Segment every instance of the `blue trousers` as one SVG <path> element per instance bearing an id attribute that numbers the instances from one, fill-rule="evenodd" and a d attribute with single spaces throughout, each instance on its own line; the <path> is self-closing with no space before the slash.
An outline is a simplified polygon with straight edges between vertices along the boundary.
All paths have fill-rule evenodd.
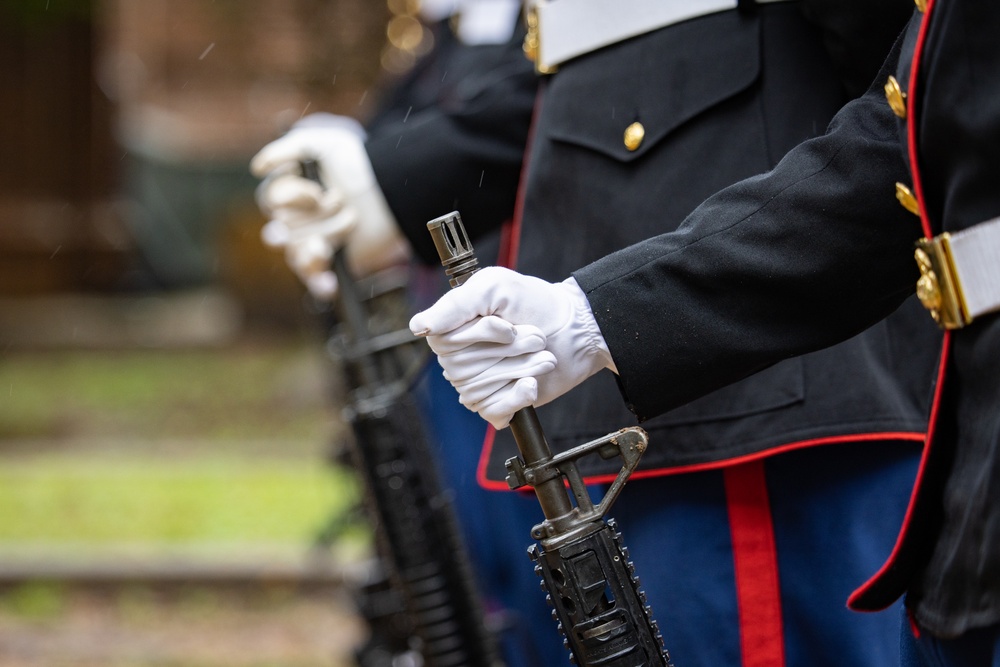
<path id="1" fill-rule="evenodd" d="M 882 667 L 899 663 L 898 609 L 863 614 L 847 610 L 846 601 L 851 592 L 877 570 L 891 552 L 918 465 L 919 449 L 908 442 L 827 446 L 783 454 L 768 459 L 763 463 L 777 563 L 781 640 L 785 665 L 816 667 L 842 665 Z M 741 643 L 741 636 L 760 628 L 751 607 L 741 615 L 734 561 L 734 548 L 723 473 L 714 471 L 630 482 L 611 512 L 617 519 L 675 665 L 724 666 L 775 664 Z"/>
<path id="2" fill-rule="evenodd" d="M 777 559 L 780 642 L 786 666 L 877 667 L 899 664 L 899 609 L 863 614 L 846 609 L 847 595 L 878 569 L 891 550 L 903 517 L 919 459 L 919 447 L 911 443 L 861 443 L 813 448 L 772 457 L 763 464 Z M 746 628 L 756 628 L 753 607 L 745 607 L 741 617 L 734 562 L 734 549 L 724 472 L 712 471 L 630 481 L 609 514 L 617 520 L 673 662 L 679 667 L 751 667 L 762 659 L 740 641 Z M 456 508 L 484 598 L 503 621 L 502 646 L 508 667 L 550 667 L 570 664 L 526 550 L 532 542 L 528 531 L 544 518 L 532 493 L 484 491 L 474 479 L 486 422 L 460 405 L 454 392 L 434 363 L 418 388 L 443 475 L 457 496 Z"/>

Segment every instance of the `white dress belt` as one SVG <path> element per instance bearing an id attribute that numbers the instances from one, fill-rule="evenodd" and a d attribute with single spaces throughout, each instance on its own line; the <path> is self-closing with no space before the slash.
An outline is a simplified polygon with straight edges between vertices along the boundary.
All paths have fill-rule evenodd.
<path id="1" fill-rule="evenodd" d="M 950 249 L 959 287 L 969 319 L 1000 309 L 1000 217 L 951 234 L 950 235 Z"/>
<path id="2" fill-rule="evenodd" d="M 737 8 L 737 0 L 528 0 L 528 9 L 537 16 L 538 41 L 537 67 L 542 71 L 551 69 L 571 59 L 630 38 L 690 19 Z M 759 4 L 788 1 L 784 0 L 755 0 Z"/>
<path id="3" fill-rule="evenodd" d="M 921 275 L 917 283 L 917 296 L 942 329 L 958 329 L 970 324 L 979 316 L 1000 310 L 1000 218 L 995 218 L 954 233 L 943 233 L 931 238 L 920 239 L 915 250 L 915 256 Z"/>

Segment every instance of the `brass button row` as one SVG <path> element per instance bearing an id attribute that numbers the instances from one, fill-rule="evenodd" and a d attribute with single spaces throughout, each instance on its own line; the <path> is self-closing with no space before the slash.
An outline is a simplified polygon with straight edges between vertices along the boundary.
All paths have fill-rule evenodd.
<path id="1" fill-rule="evenodd" d="M 884 87 L 886 97 L 889 105 L 895 115 L 903 120 L 907 118 L 906 95 L 901 88 L 895 76 L 889 76 L 888 80 Z M 908 211 L 919 216 L 919 204 L 911 189 L 903 183 L 897 182 L 895 186 L 895 195 L 900 204 Z"/>
<path id="2" fill-rule="evenodd" d="M 906 94 L 895 77 L 890 75 L 884 87 L 885 95 L 889 106 L 895 115 L 901 119 L 907 119 Z M 895 195 L 900 204 L 908 211 L 919 216 L 919 204 L 911 189 L 903 183 L 897 182 L 895 186 Z"/>

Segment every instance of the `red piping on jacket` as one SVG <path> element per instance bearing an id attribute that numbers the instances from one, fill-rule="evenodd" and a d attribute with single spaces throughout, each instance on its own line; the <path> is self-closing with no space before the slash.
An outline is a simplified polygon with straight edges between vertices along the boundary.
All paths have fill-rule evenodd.
<path id="1" fill-rule="evenodd" d="M 871 433 L 849 434 L 804 440 L 771 447 L 759 452 L 710 462 L 637 471 L 631 475 L 630 479 L 642 479 L 722 469 L 764 459 L 778 454 L 816 446 L 878 441 L 901 441 L 926 442 L 927 432 L 873 432 Z M 487 469 L 495 438 L 495 429 L 488 424 L 477 471 L 477 479 L 480 486 L 486 490 L 499 491 L 510 491 L 509 487 L 503 482 L 492 480 L 487 477 Z M 589 484 L 611 483 L 615 478 L 614 474 L 588 476 L 584 480 Z"/>
<path id="2" fill-rule="evenodd" d="M 921 458 L 906 512 L 892 552 L 879 570 L 853 592 L 848 599 L 848 607 L 853 609 L 858 599 L 868 592 L 884 574 L 892 568 L 902 548 L 904 536 L 909 529 L 915 507 L 919 489 L 927 471 L 927 463 L 930 453 L 940 405 L 950 342 L 949 332 L 945 332 L 942 344 L 942 348 L 938 371 L 938 378 L 932 403 L 930 416 L 926 438 Z"/>
<path id="3" fill-rule="evenodd" d="M 913 191 L 918 203 L 922 227 L 927 238 L 934 236 L 927 213 L 925 199 L 923 194 L 922 179 L 918 168 L 916 99 L 918 90 L 918 72 L 924 46 L 929 28 L 931 11 L 936 0 L 928 0 L 927 4 L 914 49 L 907 95 L 907 130 L 908 152 L 913 182 Z"/>
<path id="4" fill-rule="evenodd" d="M 892 568 L 902 548 L 905 535 L 910 528 L 918 494 L 927 470 L 927 466 L 937 422 L 946 375 L 946 369 L 950 346 L 951 331 L 944 331 L 936 385 L 932 402 L 927 434 L 924 449 L 915 480 L 908 507 L 893 550 L 884 564 L 872 577 L 852 593 L 848 600 L 848 607 L 853 607 L 857 600 L 870 590 L 882 576 Z M 936 0 L 928 0 L 914 49 L 907 95 L 907 130 L 908 150 L 914 193 L 917 199 L 924 233 L 929 238 L 934 235 L 926 208 L 918 159 L 917 142 L 917 124 L 916 103 L 919 65 L 929 29 L 931 12 Z"/>

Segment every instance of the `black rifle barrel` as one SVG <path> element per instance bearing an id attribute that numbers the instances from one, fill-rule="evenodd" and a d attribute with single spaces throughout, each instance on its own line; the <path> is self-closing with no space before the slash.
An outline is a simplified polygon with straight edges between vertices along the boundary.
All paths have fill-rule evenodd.
<path id="1" fill-rule="evenodd" d="M 605 521 L 604 517 L 637 464 L 649 441 L 644 431 L 637 427 L 624 429 L 554 456 L 545 438 L 537 413 L 531 405 L 514 413 L 510 426 L 521 457 L 507 460 L 509 487 L 532 486 L 546 520 L 532 529 L 532 536 L 540 541 L 527 550 L 541 579 L 572 663 L 582 667 L 671 667 L 657 624 L 654 620 L 614 521 Z M 463 284 L 478 270 L 478 262 L 458 212 L 453 212 L 426 223 L 453 288 Z M 576 465 L 576 459 L 595 453 L 607 459 L 618 454 L 625 463 L 600 503 L 595 508 Z M 576 502 L 575 506 L 566 493 L 567 482 Z"/>
<path id="2" fill-rule="evenodd" d="M 342 361 L 350 394 L 345 414 L 352 427 L 351 458 L 365 492 L 365 506 L 374 531 L 378 555 L 387 570 L 389 590 L 378 589 L 362 600 L 364 608 L 372 607 L 369 621 L 385 624 L 382 617 L 392 615 L 393 610 L 378 609 L 378 602 L 394 591 L 402 601 L 410 638 L 405 652 L 418 651 L 424 667 L 503 667 L 496 641 L 486 622 L 486 616 L 454 509 L 452 492 L 443 485 L 411 388 L 427 354 L 415 350 L 413 335 L 404 327 L 388 334 L 376 334 L 369 325 L 373 312 L 348 267 L 343 249 L 335 253 L 331 264 L 339 282 L 335 301 L 341 335 L 331 340 Z M 359 659 L 360 667 L 411 664 L 412 659 L 402 656 L 394 638 L 398 628 L 392 626 L 390 645 L 369 647 Z M 313 161 L 301 162 L 301 175 L 322 184 L 317 164 Z"/>

